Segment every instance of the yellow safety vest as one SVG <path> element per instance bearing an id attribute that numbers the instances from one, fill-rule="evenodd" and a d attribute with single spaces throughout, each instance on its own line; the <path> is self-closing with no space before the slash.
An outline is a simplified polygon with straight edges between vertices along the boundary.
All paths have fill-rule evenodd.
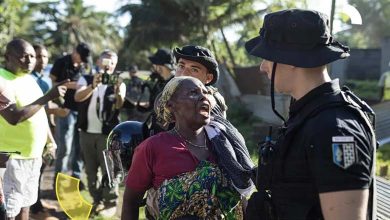
<path id="1" fill-rule="evenodd" d="M 12 152 L 17 151 L 21 152 L 21 154 L 12 154 L 11 158 L 24 159 L 37 158 L 42 156 L 42 154 L 48 135 L 48 123 L 46 114 L 44 108 L 41 108 L 38 112 L 28 119 L 14 126 L 10 124 L 2 117 L 0 117 L 0 151 Z M 9 88 L 13 90 L 15 103 L 17 107 L 26 106 L 42 96 L 43 94 L 37 83 L 34 80 L 29 74 L 17 75 L 11 73 L 4 69 L 0 68 L 0 77 L 4 78 L 9 86 Z"/>

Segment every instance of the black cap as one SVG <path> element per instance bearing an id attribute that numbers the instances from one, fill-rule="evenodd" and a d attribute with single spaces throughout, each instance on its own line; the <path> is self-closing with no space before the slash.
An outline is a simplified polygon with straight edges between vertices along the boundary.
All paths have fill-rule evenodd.
<path id="1" fill-rule="evenodd" d="M 181 58 L 199 63 L 206 67 L 213 75 L 214 76 L 212 80 L 208 83 L 205 85 L 212 85 L 216 83 L 218 79 L 219 75 L 218 63 L 217 62 L 214 56 L 210 50 L 201 46 L 188 45 L 181 48 L 174 48 L 173 52 L 176 62 L 176 64 L 179 60 Z"/>
<path id="2" fill-rule="evenodd" d="M 245 47 L 249 54 L 271 61 L 295 66 L 305 68 L 310 68 L 324 65 L 339 59 L 343 59 L 349 56 L 349 48 L 334 40 L 330 34 L 329 27 L 329 21 L 326 15 L 316 11 L 295 9 L 289 9 L 267 14 L 264 20 L 263 27 L 261 28 L 258 36 L 246 42 Z"/>
<path id="3" fill-rule="evenodd" d="M 152 64 L 158 65 L 173 64 L 172 59 L 172 58 L 170 50 L 162 48 L 161 48 L 156 51 L 156 53 L 152 56 L 148 57 Z"/>
<path id="4" fill-rule="evenodd" d="M 81 44 L 77 45 L 76 50 L 77 52 L 80 56 L 81 60 L 85 63 L 89 62 L 88 61 L 89 56 L 90 58 L 91 51 L 89 47 L 86 43 L 79 43 Z"/>

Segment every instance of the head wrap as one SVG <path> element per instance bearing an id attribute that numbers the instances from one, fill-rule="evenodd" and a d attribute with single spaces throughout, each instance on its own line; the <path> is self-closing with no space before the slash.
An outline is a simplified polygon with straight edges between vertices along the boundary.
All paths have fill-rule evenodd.
<path id="1" fill-rule="evenodd" d="M 194 79 L 193 77 L 185 76 L 181 76 L 179 77 L 175 77 L 170 80 L 165 86 L 159 98 L 155 103 L 157 107 L 157 118 L 160 123 L 164 125 L 174 122 L 174 117 L 173 115 L 166 106 L 169 100 L 170 100 L 181 84 L 183 82 L 190 79 L 192 80 Z"/>

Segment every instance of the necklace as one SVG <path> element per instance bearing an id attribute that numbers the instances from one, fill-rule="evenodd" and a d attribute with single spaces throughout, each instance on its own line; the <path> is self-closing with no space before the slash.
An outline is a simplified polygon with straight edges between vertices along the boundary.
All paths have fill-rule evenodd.
<path id="1" fill-rule="evenodd" d="M 175 127 L 172 129 L 174 133 L 186 142 L 186 143 L 198 148 L 205 149 L 207 149 L 206 136 L 204 139 L 204 145 L 201 145 L 195 144 L 185 138 L 177 131 Z"/>

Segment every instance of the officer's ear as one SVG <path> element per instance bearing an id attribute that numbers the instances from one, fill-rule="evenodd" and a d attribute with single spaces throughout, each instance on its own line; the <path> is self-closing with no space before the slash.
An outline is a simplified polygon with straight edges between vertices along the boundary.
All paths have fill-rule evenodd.
<path id="1" fill-rule="evenodd" d="M 206 80 L 205 84 L 208 84 L 209 83 L 213 80 L 214 76 L 212 73 L 208 71 L 206 75 Z"/>

